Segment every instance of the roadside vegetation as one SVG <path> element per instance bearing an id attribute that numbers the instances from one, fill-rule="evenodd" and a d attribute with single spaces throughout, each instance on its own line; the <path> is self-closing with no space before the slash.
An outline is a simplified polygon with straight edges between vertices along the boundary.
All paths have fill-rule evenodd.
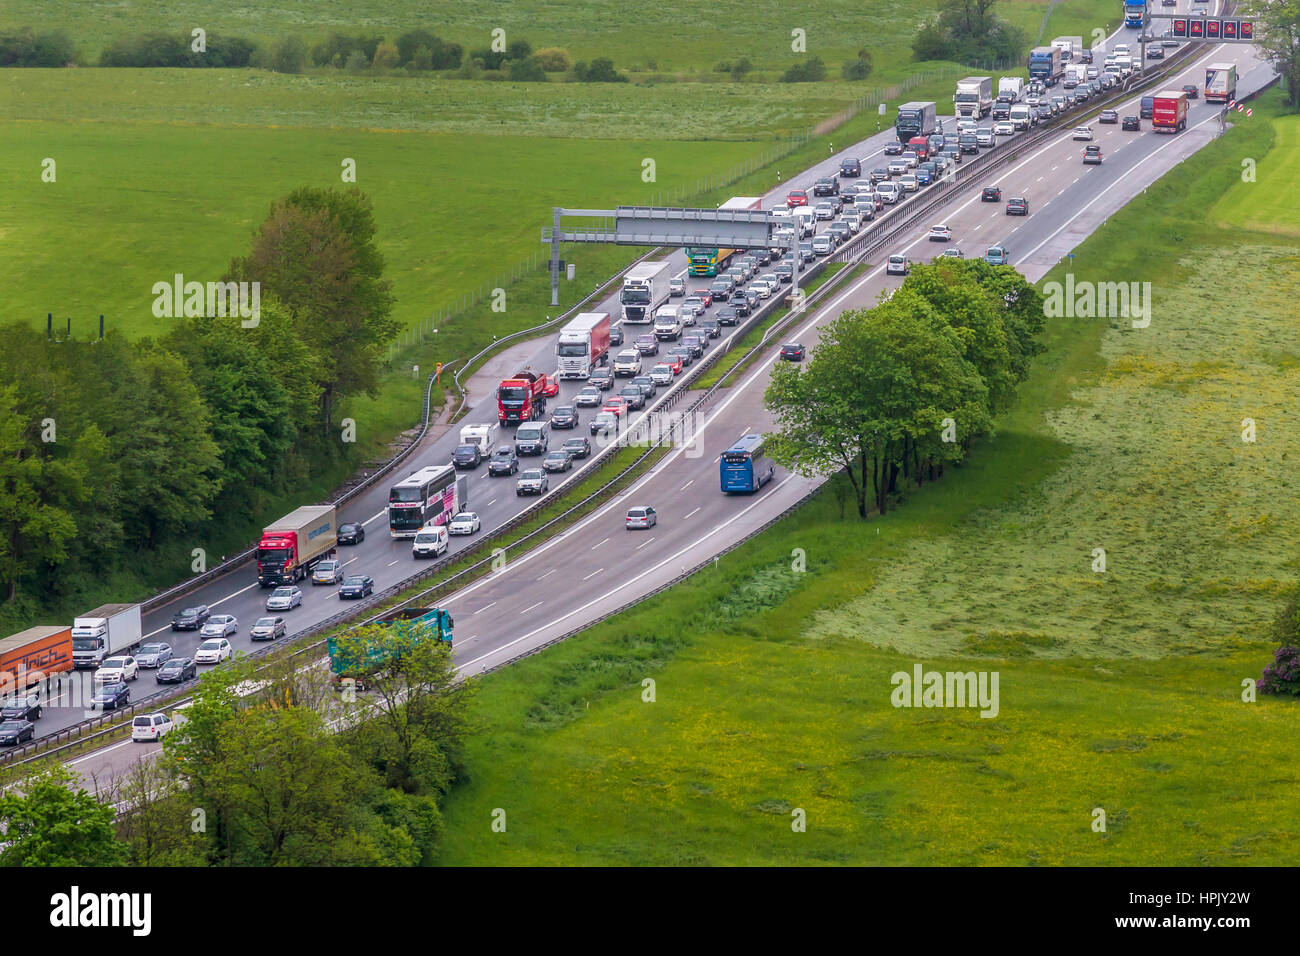
<path id="1" fill-rule="evenodd" d="M 886 514 L 860 519 L 841 475 L 788 519 L 672 590 L 545 652 L 483 680 L 475 710 L 485 730 L 467 749 L 468 779 L 450 796 L 444 864 L 1122 864 L 1231 865 L 1292 863 L 1295 698 L 1251 694 L 1278 641 L 1293 637 L 1300 507 L 1289 490 L 1300 438 L 1284 425 L 1300 362 L 1300 335 L 1292 319 L 1298 245 L 1293 239 L 1218 221 L 1215 201 L 1241 203 L 1249 220 L 1297 188 L 1295 181 L 1241 182 L 1242 155 L 1269 163 L 1282 96 L 1257 101 L 1254 115 L 1166 175 L 1074 251 L 1075 281 L 1152 281 L 1156 301 L 1150 328 L 1135 330 L 1126 318 L 1051 318 L 1018 399 L 959 467 L 917 490 L 900 489 Z M 889 705 L 895 673 L 926 670 L 999 671 L 1002 701 L 996 718 L 965 709 L 900 710 Z M 1202 267 L 1228 243 L 1243 265 L 1231 287 Z M 508 833 L 491 832 L 488 813 L 501 806 L 509 816 Z M 1241 440 L 1245 417 L 1256 420 L 1256 442 Z M 655 680 L 655 703 L 644 702 L 643 679 Z M 796 809 L 806 813 L 806 833 L 792 830 Z M 1106 571 L 1095 571 L 1097 547 L 1106 548 Z M 1093 828 L 1098 808 L 1106 812 L 1105 832 Z M 1044 278 L 1062 282 L 1065 265 Z"/>

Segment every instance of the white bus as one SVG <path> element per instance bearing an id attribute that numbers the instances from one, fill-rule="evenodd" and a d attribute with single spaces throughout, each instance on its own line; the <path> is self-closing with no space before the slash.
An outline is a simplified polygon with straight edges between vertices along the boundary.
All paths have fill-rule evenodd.
<path id="1" fill-rule="evenodd" d="M 467 505 L 467 477 L 457 474 L 453 466 L 449 464 L 423 468 L 391 487 L 388 508 L 390 533 L 393 538 L 413 538 L 419 530 L 427 524 L 442 525 Z"/>

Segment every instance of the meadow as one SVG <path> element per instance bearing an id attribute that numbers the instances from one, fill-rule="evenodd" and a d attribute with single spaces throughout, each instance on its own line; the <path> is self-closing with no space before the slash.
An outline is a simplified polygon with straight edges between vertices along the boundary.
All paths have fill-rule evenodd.
<path id="1" fill-rule="evenodd" d="M 446 864 L 660 864 L 1295 865 L 1296 702 L 1245 698 L 1243 687 L 1271 658 L 1272 624 L 1296 584 L 1299 514 L 1291 471 L 1300 440 L 1286 424 L 1300 374 L 1300 333 L 1293 321 L 1298 245 L 1272 232 L 1214 222 L 1215 202 L 1238 202 L 1248 222 L 1279 193 L 1240 181 L 1239 156 L 1269 158 L 1278 146 L 1279 98 L 1274 92 L 1244 122 L 1169 173 L 1076 249 L 1072 267 L 1079 281 L 1149 280 L 1156 298 L 1149 329 L 1118 319 L 1053 319 L 1018 404 L 968 462 L 880 519 L 844 518 L 832 488 L 713 567 L 611 621 L 481 681 L 469 781 L 454 792 L 447 808 Z M 988 719 L 969 709 L 892 708 L 893 675 L 917 664 L 935 670 L 998 672 L 1000 711 Z M 1248 266 L 1230 286 L 1202 268 L 1227 242 Z M 506 833 L 490 827 L 495 808 L 507 812 Z M 1256 421 L 1255 442 L 1241 439 L 1245 417 Z M 1107 549 L 1106 571 L 1094 570 L 1096 547 Z M 796 547 L 806 551 L 806 572 L 791 564 Z M 645 677 L 654 680 L 654 703 L 643 700 Z"/>

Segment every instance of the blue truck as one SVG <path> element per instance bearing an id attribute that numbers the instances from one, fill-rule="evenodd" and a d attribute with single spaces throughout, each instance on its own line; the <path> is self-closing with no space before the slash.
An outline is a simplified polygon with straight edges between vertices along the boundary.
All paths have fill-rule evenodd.
<path id="1" fill-rule="evenodd" d="M 1062 52 L 1059 48 L 1049 46 L 1045 47 L 1039 46 L 1030 51 L 1028 62 L 1028 72 L 1031 80 L 1036 80 L 1048 86 L 1054 85 L 1064 72 L 1064 64 Z"/>
<path id="2" fill-rule="evenodd" d="M 381 644 L 360 650 L 353 645 L 345 646 L 334 636 L 327 640 L 327 649 L 336 690 L 347 679 L 355 681 L 358 688 L 364 689 L 366 677 L 388 664 L 393 658 L 392 649 Z M 446 609 L 424 607 L 420 608 L 405 608 L 387 613 L 373 623 L 393 629 L 397 634 L 409 634 L 414 642 L 430 639 L 443 640 L 450 646 L 452 642 L 453 619 Z"/>
<path id="3" fill-rule="evenodd" d="M 1142 27 L 1146 16 L 1146 2 L 1132 2 L 1125 0 L 1123 5 L 1124 13 L 1124 27 L 1131 29 L 1138 29 Z"/>

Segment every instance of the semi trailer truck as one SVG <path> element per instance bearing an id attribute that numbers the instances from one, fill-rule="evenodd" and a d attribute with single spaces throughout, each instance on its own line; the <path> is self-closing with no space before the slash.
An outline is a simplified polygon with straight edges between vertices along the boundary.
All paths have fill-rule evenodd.
<path id="1" fill-rule="evenodd" d="M 928 101 L 915 101 L 899 105 L 896 116 L 896 131 L 899 141 L 905 144 L 915 136 L 928 136 L 938 130 L 936 103 Z"/>
<path id="2" fill-rule="evenodd" d="M 1213 63 L 1206 68 L 1206 76 L 1204 90 L 1204 98 L 1206 102 L 1219 102 L 1226 103 L 1235 99 L 1237 79 L 1236 67 L 1235 63 Z"/>
<path id="3" fill-rule="evenodd" d="M 256 560 L 259 586 L 266 587 L 288 585 L 307 578 L 320 560 L 335 553 L 337 546 L 337 515 L 334 505 L 303 506 L 263 529 L 256 552 Z"/>
<path id="4" fill-rule="evenodd" d="M 623 322 L 630 324 L 646 324 L 652 322 L 655 310 L 669 298 L 670 263 L 664 259 L 640 263 L 632 268 L 624 277 L 620 298 Z"/>
<path id="5" fill-rule="evenodd" d="M 1064 65 L 1061 50 L 1055 47 L 1044 46 L 1035 48 L 1029 53 L 1028 66 L 1028 71 L 1031 80 L 1036 80 L 1048 86 L 1054 85 L 1063 73 Z"/>
<path id="6" fill-rule="evenodd" d="M 108 657 L 134 647 L 140 642 L 142 635 L 142 621 L 140 604 L 112 604 L 102 606 L 75 618 L 71 632 L 73 663 L 74 667 L 80 669 L 97 667 Z"/>
<path id="7" fill-rule="evenodd" d="M 982 118 L 988 115 L 992 109 L 993 95 L 992 77 L 987 76 L 962 78 L 957 83 L 954 101 L 956 115 L 960 117 Z"/>
<path id="8" fill-rule="evenodd" d="M 72 628 L 66 625 L 39 625 L 0 640 L 0 696 L 21 691 L 55 674 L 71 671 L 74 666 Z"/>
<path id="9" fill-rule="evenodd" d="M 557 340 L 558 374 L 559 379 L 586 379 L 595 368 L 606 360 L 610 346 L 611 315 L 605 312 L 580 313 L 561 329 Z"/>

